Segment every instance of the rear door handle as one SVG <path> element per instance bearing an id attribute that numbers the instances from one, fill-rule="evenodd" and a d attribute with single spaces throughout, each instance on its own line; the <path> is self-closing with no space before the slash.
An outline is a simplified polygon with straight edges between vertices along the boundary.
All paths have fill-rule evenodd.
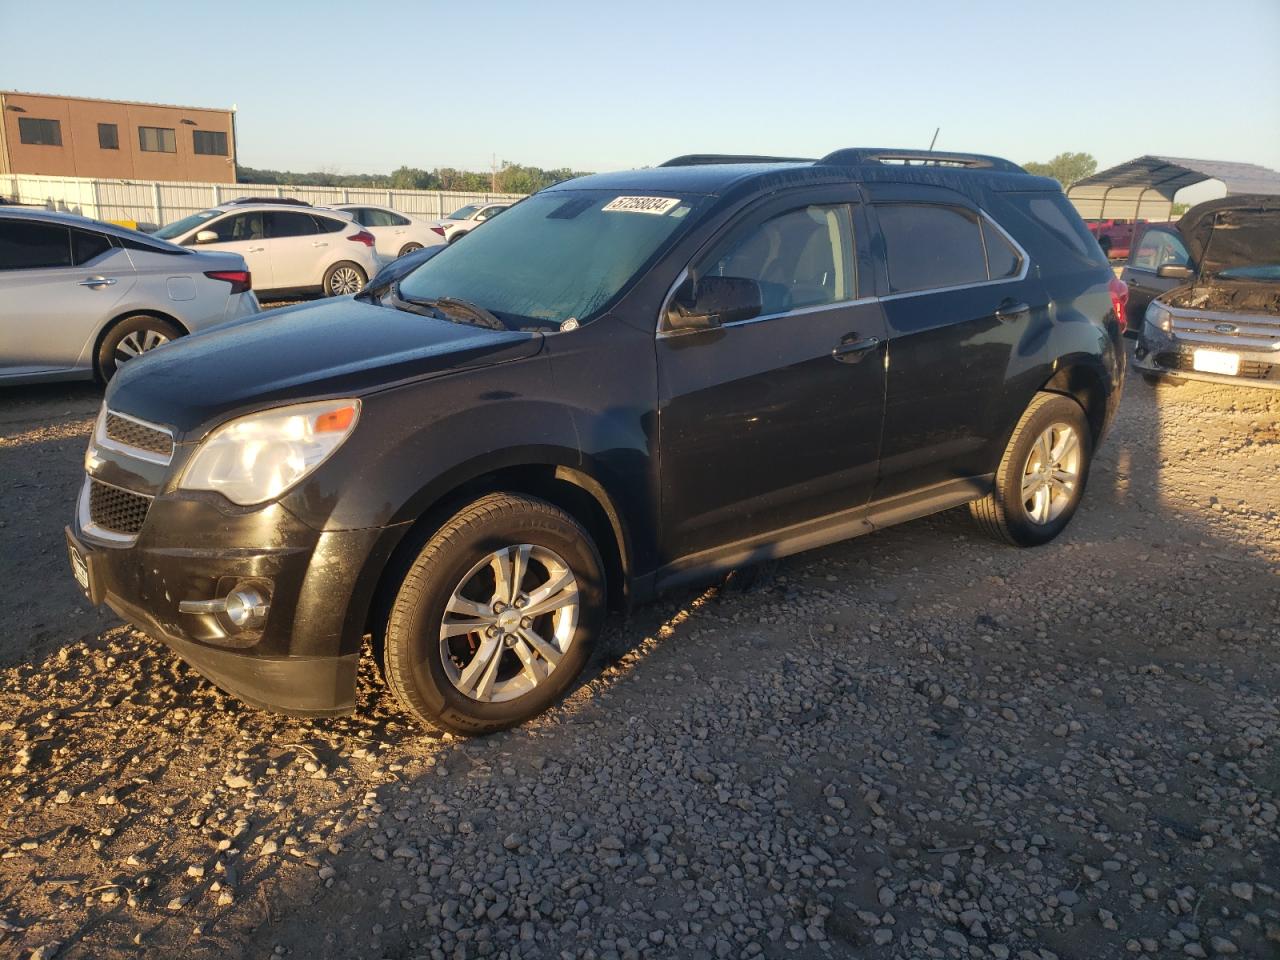
<path id="1" fill-rule="evenodd" d="M 116 278 L 92 277 L 81 281 L 77 284 L 85 287 L 96 288 L 113 285 L 117 283 Z"/>
<path id="2" fill-rule="evenodd" d="M 856 339 L 856 334 L 845 338 L 832 350 L 831 355 L 837 362 L 851 363 L 858 362 L 868 351 L 877 347 L 881 340 L 877 337 L 872 337 Z"/>
<path id="3" fill-rule="evenodd" d="M 258 252 L 262 252 L 266 249 L 262 247 L 258 247 L 254 248 L 248 248 L 247 252 L 254 253 Z"/>
<path id="4" fill-rule="evenodd" d="M 998 319 L 1004 321 L 1011 321 L 1030 313 L 1030 307 L 1025 302 L 1016 302 L 1011 299 L 1006 299 L 999 306 L 995 312 L 994 316 Z"/>
<path id="5" fill-rule="evenodd" d="M 316 241 L 312 243 L 312 247 L 327 247 L 329 243 L 320 241 Z"/>

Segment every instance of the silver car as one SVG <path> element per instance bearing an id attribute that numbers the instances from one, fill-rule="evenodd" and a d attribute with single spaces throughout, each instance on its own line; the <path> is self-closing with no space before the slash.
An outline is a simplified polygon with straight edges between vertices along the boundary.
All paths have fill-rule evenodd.
<path id="1" fill-rule="evenodd" d="M 109 379 L 120 363 L 182 335 L 259 312 L 259 304 L 251 288 L 252 280 L 244 259 L 236 253 L 193 251 L 128 229 L 69 214 L 0 206 L 0 383 L 86 378 Z"/>

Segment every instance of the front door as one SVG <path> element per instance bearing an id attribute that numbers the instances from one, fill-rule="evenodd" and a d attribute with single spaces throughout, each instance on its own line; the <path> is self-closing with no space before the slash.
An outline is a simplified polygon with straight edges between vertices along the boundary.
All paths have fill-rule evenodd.
<path id="1" fill-rule="evenodd" d="M 1120 277 L 1130 290 L 1127 308 L 1127 330 L 1137 333 L 1140 329 L 1147 307 L 1154 298 L 1188 281 L 1183 279 L 1163 278 L 1157 275 L 1159 268 L 1166 265 L 1191 266 L 1190 256 L 1180 235 L 1173 229 L 1151 228 L 1143 233 L 1136 247 L 1132 250 Z"/>
<path id="2" fill-rule="evenodd" d="M 250 272 L 254 290 L 263 290 L 278 286 L 273 279 L 272 261 L 268 250 L 263 211 L 248 211 L 229 214 L 213 222 L 202 226 L 200 232 L 211 231 L 217 236 L 216 241 L 197 244 L 194 236 L 185 243 L 190 246 L 195 246 L 199 249 L 220 250 L 239 254 L 243 257 Z"/>
<path id="3" fill-rule="evenodd" d="M 688 333 L 660 332 L 657 342 L 660 400 L 662 550 L 667 563 L 755 537 L 767 537 L 789 526 L 865 504 L 874 484 L 883 410 L 883 321 L 876 301 L 860 299 L 856 249 L 864 222 L 852 191 L 823 191 L 791 199 L 778 198 L 736 222 L 689 271 L 692 278 L 710 275 L 754 279 L 761 286 L 763 315 L 714 329 Z"/>

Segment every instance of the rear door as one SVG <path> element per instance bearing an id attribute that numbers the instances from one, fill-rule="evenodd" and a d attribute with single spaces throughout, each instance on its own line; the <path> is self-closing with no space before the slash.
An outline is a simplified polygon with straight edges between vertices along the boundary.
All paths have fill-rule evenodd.
<path id="1" fill-rule="evenodd" d="M 333 235 L 321 234 L 316 222 L 309 213 L 286 210 L 271 210 L 263 213 L 271 258 L 274 287 L 280 289 L 318 286 L 322 282 L 325 269 L 332 260 Z"/>
<path id="2" fill-rule="evenodd" d="M 875 299 L 860 295 L 855 250 L 866 233 L 853 186 L 775 198 L 729 227 L 708 253 L 689 267 L 693 276 L 734 276 L 758 281 L 762 291 L 763 315 L 705 331 L 660 333 L 657 342 L 660 395 L 663 553 L 670 561 L 779 531 L 788 526 L 863 505 L 870 495 L 875 478 L 883 402 L 883 321 Z"/>
<path id="3" fill-rule="evenodd" d="M 989 473 L 992 449 L 1008 431 L 1002 403 L 1012 362 L 1036 350 L 1031 334 L 1034 325 L 1047 323 L 1047 297 L 1038 281 L 1030 276 L 1028 256 L 1007 233 L 966 199 L 949 191 L 914 187 L 873 203 L 870 209 L 879 227 L 882 301 L 888 328 L 886 403 L 880 473 L 874 498 L 878 500 Z"/>
<path id="4" fill-rule="evenodd" d="M 50 222 L 0 217 L 0 375 L 29 375 L 78 368 L 92 369 L 92 351 L 84 348 L 95 341 L 97 331 L 117 313 L 116 308 L 136 282 L 129 256 L 105 235 L 92 230 Z"/>
<path id="5" fill-rule="evenodd" d="M 1132 250 L 1121 275 L 1129 290 L 1127 313 L 1127 329 L 1136 333 L 1140 330 L 1147 307 L 1154 298 L 1188 281 L 1179 279 L 1158 277 L 1157 271 L 1161 266 L 1172 265 L 1192 267 L 1191 258 L 1181 237 L 1173 227 L 1154 227 L 1145 230 Z"/>

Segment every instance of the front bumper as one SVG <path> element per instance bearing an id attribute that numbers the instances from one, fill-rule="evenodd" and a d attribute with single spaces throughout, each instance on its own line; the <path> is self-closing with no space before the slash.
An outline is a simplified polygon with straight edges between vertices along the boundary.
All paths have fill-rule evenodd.
<path id="1" fill-rule="evenodd" d="M 1238 386 L 1247 386 L 1268 389 L 1280 389 L 1280 353 L 1274 350 L 1249 350 L 1216 343 L 1188 342 L 1149 323 L 1144 323 L 1134 353 L 1134 369 L 1142 374 L 1177 379 L 1189 379 Z M 1239 374 L 1232 375 L 1196 370 L 1194 364 L 1195 350 L 1211 350 L 1230 354 L 1236 357 L 1239 365 Z"/>
<path id="2" fill-rule="evenodd" d="M 379 575 L 404 527 L 316 532 L 276 503 L 255 510 L 235 510 L 214 495 L 168 495 L 155 498 L 139 533 L 131 542 L 105 539 L 81 513 L 66 533 L 72 568 L 92 604 L 105 604 L 120 616 L 167 645 L 204 676 L 229 693 L 254 706 L 293 715 L 332 715 L 354 710 L 357 662 L 369 608 Z M 238 634 L 216 613 L 182 611 L 181 602 L 217 599 L 242 580 L 261 585 L 269 594 L 269 609 L 261 628 Z"/>

